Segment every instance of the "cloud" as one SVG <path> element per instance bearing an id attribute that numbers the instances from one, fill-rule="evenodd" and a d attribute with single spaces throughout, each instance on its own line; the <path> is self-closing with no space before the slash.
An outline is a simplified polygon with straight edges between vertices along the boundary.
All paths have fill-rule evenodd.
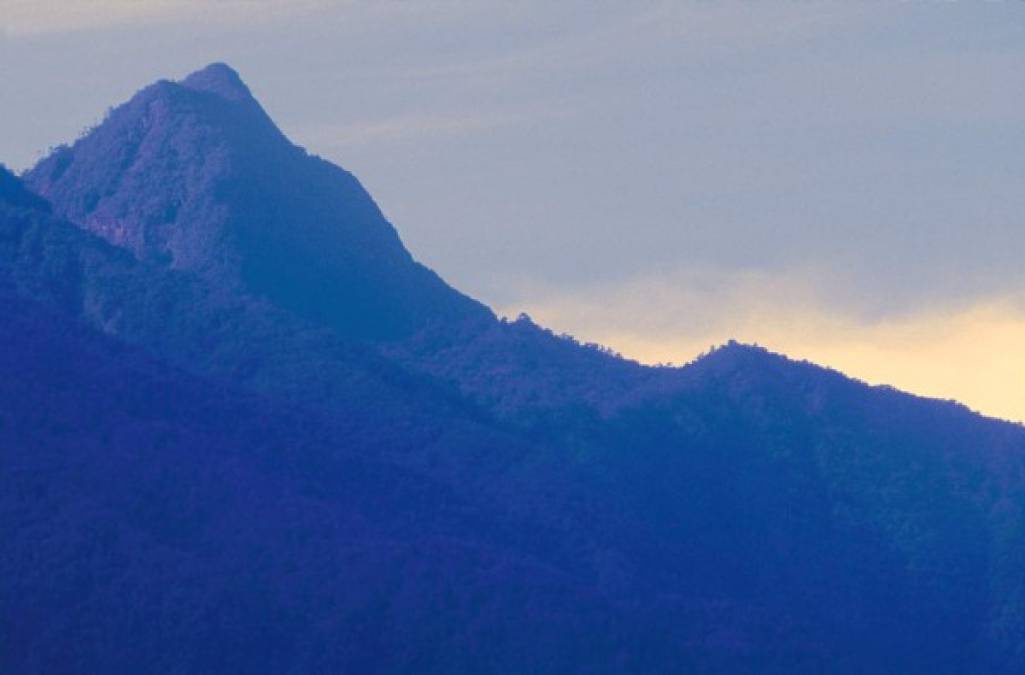
<path id="1" fill-rule="evenodd" d="M 706 52 L 712 50 L 720 54 L 730 51 L 760 49 L 768 47 L 776 47 L 822 35 L 835 35 L 837 30 L 868 20 L 873 14 L 873 8 L 867 3 L 853 3 L 830 0 L 815 2 L 749 2 L 742 0 L 719 0 L 715 2 L 681 2 L 670 0 L 656 3 L 637 18 L 638 25 L 657 34 L 676 40 L 682 40 L 699 47 Z"/>
<path id="2" fill-rule="evenodd" d="M 642 278 L 619 286 L 548 292 L 533 288 L 534 298 L 506 306 L 501 312 L 511 316 L 524 310 L 538 322 L 581 339 L 605 344 L 631 358 L 650 363 L 685 363 L 712 346 L 733 338 L 841 370 L 849 375 L 874 384 L 888 384 L 916 394 L 959 401 L 985 414 L 1025 422 L 1025 294 L 979 299 L 956 306 L 935 306 L 875 319 L 830 308 L 818 296 L 811 278 L 745 273 L 730 276 L 706 274 Z"/>
<path id="3" fill-rule="evenodd" d="M 314 148 L 322 147 L 328 149 L 347 146 L 418 139 L 427 136 L 443 136 L 464 134 L 487 130 L 523 121 L 529 116 L 525 113 L 509 112 L 488 113 L 431 113 L 403 115 L 377 120 L 326 125 L 297 131 L 297 137 Z"/>
<path id="4" fill-rule="evenodd" d="M 209 0 L 1 0 L 0 5 L 0 26 L 9 36 L 29 36 L 53 33 L 73 32 L 131 25 L 211 20 L 235 23 L 273 20 L 287 14 L 297 14 L 327 8 L 333 4 L 324 0 Z"/>
<path id="5" fill-rule="evenodd" d="M 465 21 L 498 23 L 499 18 L 514 15 L 522 16 L 531 10 L 525 6 L 518 8 L 506 3 L 453 0 L 435 0 L 415 2 L 398 0 L 0 0 L 0 32 L 15 36 L 28 36 L 130 26 L 187 23 L 205 29 L 214 26 L 229 29 L 244 29 L 256 24 L 274 24 L 282 19 L 315 15 L 344 20 L 349 26 L 363 22 L 389 23 L 400 22 L 431 23 L 451 28 Z"/>

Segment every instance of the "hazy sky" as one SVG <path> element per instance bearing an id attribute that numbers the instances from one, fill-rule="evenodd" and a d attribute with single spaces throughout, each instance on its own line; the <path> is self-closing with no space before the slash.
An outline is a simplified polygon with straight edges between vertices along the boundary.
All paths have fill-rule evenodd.
<path id="1" fill-rule="evenodd" d="M 1025 16 L 1025 2 L 984 0 L 827 2 L 823 0 L 626 2 L 351 2 L 231 0 L 0 0 L 0 160 L 21 170 L 53 145 L 70 140 L 143 85 L 158 78 L 178 78 L 215 59 L 233 64 L 286 133 L 306 148 L 346 167 L 360 177 L 416 255 L 456 286 L 508 314 L 526 311 L 545 324 L 646 361 L 686 362 L 708 346 L 735 337 L 916 392 L 961 400 L 987 413 L 1025 421 Z"/>

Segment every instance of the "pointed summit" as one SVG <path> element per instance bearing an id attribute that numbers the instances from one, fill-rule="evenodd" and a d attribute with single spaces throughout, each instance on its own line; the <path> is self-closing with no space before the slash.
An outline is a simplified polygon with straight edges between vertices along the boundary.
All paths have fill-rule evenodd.
<path id="1" fill-rule="evenodd" d="M 212 93 L 228 100 L 237 101 L 252 100 L 251 92 L 234 69 L 222 62 L 215 62 L 191 74 L 181 81 L 180 85 L 190 90 Z"/>
<path id="2" fill-rule="evenodd" d="M 280 132 L 232 68 L 217 62 L 177 82 L 162 81 L 143 89 L 86 136 L 46 158 L 24 176 L 29 187 L 50 201 L 60 215 L 133 252 L 137 258 L 176 269 L 195 272 L 220 286 L 263 297 L 289 310 L 358 337 L 385 338 L 407 334 L 431 322 L 491 316 L 486 308 L 452 289 L 428 269 L 415 262 L 369 195 L 351 174 L 295 146 Z"/>

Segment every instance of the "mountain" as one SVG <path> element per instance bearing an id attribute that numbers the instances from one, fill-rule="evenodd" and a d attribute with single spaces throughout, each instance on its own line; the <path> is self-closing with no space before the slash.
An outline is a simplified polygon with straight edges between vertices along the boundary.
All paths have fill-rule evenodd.
<path id="1" fill-rule="evenodd" d="M 422 460 L 441 453 L 524 454 L 523 444 L 480 426 L 410 377 L 396 376 L 362 350 L 332 350 L 333 340 L 284 326 L 289 317 L 260 304 L 237 309 L 231 300 L 211 298 L 205 281 L 162 271 L 53 216 L 46 203 L 24 190 L 13 176 L 0 170 L 0 342 L 0 527 L 0 664 L 5 672 L 337 672 L 432 672 L 475 671 L 491 661 L 522 672 L 564 672 L 589 649 L 592 636 L 630 630 L 608 601 L 569 566 L 566 550 L 548 550 L 549 520 L 520 514 L 499 495 L 449 474 L 443 458 L 426 471 Z M 218 329 L 209 313 L 258 344 L 243 349 L 251 356 L 270 344 L 317 351 L 316 364 L 280 365 L 275 375 L 308 368 L 358 395 L 328 393 L 330 414 L 285 387 L 268 387 L 245 376 L 181 358 L 201 333 L 214 343 Z M 167 335 L 158 341 L 134 325 L 161 322 Z M 525 643 L 545 634 L 560 636 L 548 649 Z M 267 334 L 252 316 L 263 313 L 279 332 Z M 502 609 L 481 615 L 476 607 L 482 596 Z M 595 668 L 611 655 L 606 648 L 587 657 Z M 232 365 L 232 349 L 220 348 L 218 357 Z M 109 305 L 117 305 L 116 321 L 105 319 Z"/>
<path id="2" fill-rule="evenodd" d="M 180 82 L 148 86 L 71 147 L 59 149 L 20 179 L 0 169 L 0 448 L 0 644 L 0 671 L 21 673 L 170 672 L 901 673 L 1019 672 L 1025 651 L 1025 428 L 977 415 L 954 403 L 919 398 L 733 342 L 682 368 L 648 368 L 521 320 L 503 322 L 416 263 L 353 177 L 289 144 L 231 69 L 215 63 Z"/>
<path id="3" fill-rule="evenodd" d="M 300 315 L 324 321 L 337 330 L 356 337 L 384 338 L 404 335 L 432 321 L 449 322 L 491 316 L 486 308 L 448 287 L 438 276 L 413 260 L 372 199 L 351 174 L 296 147 L 281 134 L 232 69 L 222 64 L 213 64 L 178 83 L 164 80 L 148 87 L 110 113 L 106 120 L 71 146 L 60 149 L 24 176 L 29 187 L 52 202 L 58 213 L 145 260 L 176 270 L 194 271 L 220 286 L 231 286 L 264 297 Z"/>

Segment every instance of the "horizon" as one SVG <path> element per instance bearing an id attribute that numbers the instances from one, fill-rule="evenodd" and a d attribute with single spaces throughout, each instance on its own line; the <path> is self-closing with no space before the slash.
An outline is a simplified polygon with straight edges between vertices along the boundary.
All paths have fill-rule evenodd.
<path id="1" fill-rule="evenodd" d="M 199 30 L 200 48 L 169 60 L 138 41 L 140 31 L 159 43 L 179 36 L 186 20 L 208 11 L 193 3 L 166 5 L 157 13 L 106 2 L 111 17 L 74 26 L 16 2 L 0 43 L 26 96 L 2 102 L 15 139 L 0 160 L 22 172 L 49 146 L 74 140 L 51 134 L 98 121 L 97 113 L 156 79 L 177 79 L 212 60 L 231 64 L 291 140 L 353 172 L 380 205 L 412 253 L 453 285 L 509 317 L 524 311 L 540 324 L 646 363 L 688 363 L 709 346 L 735 339 L 842 371 L 852 377 L 934 398 L 954 399 L 986 415 L 1025 422 L 1025 281 L 1014 254 L 1020 218 L 1020 132 L 1011 131 L 1024 92 L 1008 84 L 1021 30 L 1000 19 L 1006 3 L 904 6 L 884 17 L 897 25 L 884 31 L 879 14 L 835 6 L 778 3 L 754 10 L 731 3 L 643 12 L 596 13 L 582 30 L 561 14 L 508 10 L 520 32 L 497 47 L 481 42 L 420 64 L 427 43 L 388 54 L 363 38 L 370 67 L 348 67 L 348 53 L 313 39 L 302 78 L 278 69 L 273 56 L 316 20 L 347 30 L 371 27 L 394 43 L 402 33 L 422 37 L 443 21 L 453 37 L 469 27 L 495 30 L 493 16 L 453 4 L 438 18 L 427 9 L 275 5 L 275 22 L 212 23 Z M 821 78 L 829 72 L 815 63 L 841 28 L 870 36 L 894 73 L 880 82 L 883 65 L 839 48 L 828 62 L 835 72 L 861 76 L 862 96 Z M 701 25 L 728 41 L 662 39 L 649 49 L 639 42 L 666 15 L 691 32 Z M 54 40 L 64 40 L 73 72 L 55 71 L 56 86 L 29 88 L 47 66 L 36 50 Z M 808 127 L 782 121 L 792 110 L 780 90 L 807 107 L 818 87 L 834 117 Z M 90 37 L 120 38 L 139 57 L 115 66 Z M 532 67 L 558 47 L 565 61 L 541 83 Z M 626 42 L 631 65 L 598 56 L 607 40 Z M 501 72 L 517 87 L 500 96 L 481 74 Z M 649 87 L 654 106 L 611 103 Z M 959 20 L 972 20 L 981 33 L 972 39 L 956 33 Z M 241 43 L 254 35 L 272 38 L 262 54 Z M 774 133 L 769 144 L 750 136 L 752 121 Z M 767 24 L 759 29 L 746 25 L 744 11 L 760 12 Z M 681 84 L 704 86 L 706 110 Z M 722 142 L 732 133 L 752 143 L 747 151 Z M 556 95 L 566 81 L 582 87 L 576 98 Z M 419 73 L 433 86 L 395 87 Z M 840 223 L 822 234 L 817 223 L 829 215 Z M 956 52 L 960 70 L 948 76 L 943 67 Z M 740 113 L 755 101 L 772 104 L 753 115 Z M 732 94 L 716 84 L 722 73 L 731 73 Z M 911 25 L 918 27 L 910 44 L 896 42 Z M 966 73 L 986 80 L 965 92 Z M 226 56 L 207 57 L 214 37 Z M 351 95 L 334 94 L 330 83 L 345 83 Z M 707 142 L 688 132 L 695 125 L 712 136 Z M 616 123 L 593 113 L 603 102 Z M 659 71 L 666 66 L 681 68 L 685 77 Z M 543 95 L 516 100 L 538 86 Z M 91 74 L 74 83 L 76 68 Z M 537 204 L 512 199 L 531 194 Z"/>

